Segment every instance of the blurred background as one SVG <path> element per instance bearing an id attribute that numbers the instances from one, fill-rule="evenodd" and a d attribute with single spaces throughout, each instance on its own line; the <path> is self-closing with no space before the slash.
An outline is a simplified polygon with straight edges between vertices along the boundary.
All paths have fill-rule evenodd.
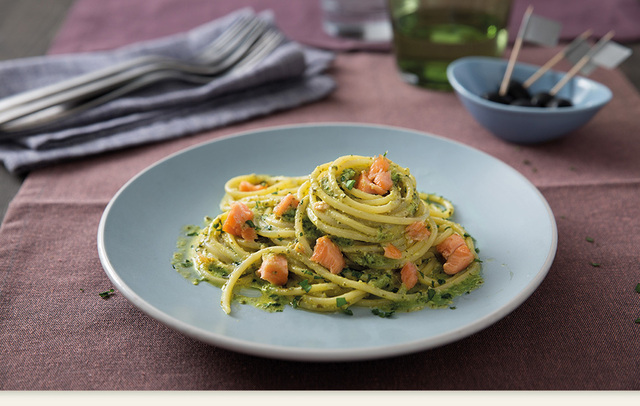
<path id="1" fill-rule="evenodd" d="M 0 0 L 0 60 L 5 60 L 46 54 L 52 40 L 58 32 L 75 0 Z M 4 167 L 0 166 L 0 215 L 1 221 L 12 198 L 17 192 L 25 176 L 8 173 Z M 640 90 L 640 41 L 632 43 L 619 41 L 634 51 L 630 58 L 624 61 L 619 68 L 629 79 L 636 89 Z M 238 7 L 242 7 L 242 2 L 238 1 Z"/>

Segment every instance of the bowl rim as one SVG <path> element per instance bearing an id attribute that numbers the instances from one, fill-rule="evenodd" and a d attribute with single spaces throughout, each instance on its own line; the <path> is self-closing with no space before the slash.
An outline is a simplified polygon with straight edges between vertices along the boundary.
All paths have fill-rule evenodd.
<path id="1" fill-rule="evenodd" d="M 506 66 L 508 62 L 506 59 L 500 58 L 481 56 L 470 56 L 457 59 L 450 63 L 447 68 L 447 76 L 451 85 L 458 94 L 470 100 L 487 108 L 507 112 L 515 112 L 534 115 L 547 114 L 553 115 L 588 111 L 601 108 L 609 102 L 612 98 L 612 92 L 607 86 L 603 84 L 583 76 L 577 75 L 572 78 L 571 81 L 584 81 L 602 89 L 606 94 L 603 100 L 590 105 L 572 106 L 555 109 L 531 108 L 533 107 L 507 105 L 495 102 L 489 101 L 471 92 L 458 81 L 455 75 L 455 71 L 457 67 L 473 62 L 485 64 L 493 64 L 499 66 Z M 516 62 L 513 69 L 517 66 L 536 70 L 541 67 L 528 63 Z M 561 75 L 567 73 L 562 71 L 552 70 L 548 72 Z"/>

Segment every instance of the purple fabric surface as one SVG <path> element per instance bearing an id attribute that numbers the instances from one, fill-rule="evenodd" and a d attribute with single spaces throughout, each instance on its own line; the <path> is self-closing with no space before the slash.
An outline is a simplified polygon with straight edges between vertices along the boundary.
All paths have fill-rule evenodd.
<path id="1" fill-rule="evenodd" d="M 66 25 L 52 46 L 51 53 L 79 52 L 83 51 L 109 49 L 130 43 L 132 37 L 139 41 L 181 32 L 247 5 L 258 11 L 269 9 L 274 10 L 278 24 L 285 34 L 304 44 L 339 51 L 367 50 L 390 51 L 390 45 L 386 43 L 369 43 L 355 40 L 335 38 L 325 33 L 322 28 L 319 0 L 298 1 L 274 0 L 209 1 L 205 0 L 189 0 L 183 3 L 177 3 L 172 0 L 155 0 L 152 6 L 143 1 L 133 6 L 126 0 L 109 0 L 97 5 L 80 0 L 69 17 L 73 24 Z M 640 39 L 640 6 L 636 0 L 608 0 L 605 5 L 599 0 L 566 0 L 561 2 L 552 0 L 513 0 L 510 28 L 511 38 L 515 36 L 525 10 L 529 4 L 534 4 L 534 13 L 547 18 L 555 19 L 563 24 L 561 35 L 564 40 L 571 40 L 589 28 L 593 30 L 594 36 L 601 36 L 612 29 L 616 30 L 615 40 L 627 41 Z M 161 15 L 167 24 L 134 24 L 125 30 L 121 30 L 122 24 L 129 24 L 130 20 L 119 12 L 123 7 L 145 19 L 151 20 Z M 76 41 L 87 34 L 93 41 Z M 103 15 L 115 15 L 115 18 L 104 18 Z M 185 12 L 185 8 L 199 12 Z"/>
<path id="2" fill-rule="evenodd" d="M 588 29 L 592 29 L 593 35 L 598 38 L 604 35 L 611 30 L 615 31 L 614 41 L 634 41 L 640 39 L 640 3 L 635 0 L 612 0 L 604 2 L 600 0 L 567 0 L 563 1 L 545 0 L 514 0 L 510 28 L 510 33 L 517 34 L 517 28 L 520 23 L 521 17 L 529 4 L 534 6 L 533 13 L 562 23 L 563 27 L 560 37 L 565 40 L 573 39 Z"/>
<path id="3" fill-rule="evenodd" d="M 619 71 L 596 70 L 591 77 L 611 88 L 614 99 L 586 126 L 562 140 L 539 146 L 518 146 L 501 141 L 484 130 L 465 111 L 453 94 L 422 90 L 399 81 L 391 54 L 382 52 L 339 53 L 330 72 L 338 84 L 336 91 L 323 101 L 192 136 L 63 163 L 31 173 L 10 206 L 0 232 L 0 390 L 345 390 L 639 390 L 640 384 L 638 365 L 640 323 L 640 295 L 633 290 L 640 281 L 640 158 L 640 95 Z M 97 226 L 105 206 L 121 186 L 141 170 L 176 151 L 209 140 L 247 130 L 279 125 L 325 121 L 395 125 L 435 134 L 478 148 L 514 167 L 538 187 L 554 211 L 558 227 L 558 252 L 548 275 L 531 297 L 504 319 L 467 338 L 435 349 L 390 359 L 334 364 L 279 361 L 249 356 L 206 345 L 178 333 L 142 313 L 117 292 L 106 301 L 97 294 L 113 287 L 100 265 L 96 244 Z M 186 30 L 250 2 L 258 9 L 273 7 L 282 29 L 300 42 L 316 19 L 312 2 L 264 1 L 180 1 L 79 0 L 51 50 L 57 53 L 104 49 Z M 557 49 L 524 47 L 520 60 L 539 64 L 549 59 Z"/>

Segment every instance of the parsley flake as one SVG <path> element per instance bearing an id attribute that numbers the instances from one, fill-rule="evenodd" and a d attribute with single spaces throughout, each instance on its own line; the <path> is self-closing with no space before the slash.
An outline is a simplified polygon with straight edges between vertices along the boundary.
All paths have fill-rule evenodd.
<path id="1" fill-rule="evenodd" d="M 102 292 L 99 293 L 99 296 L 104 299 L 108 299 L 110 297 L 114 294 L 114 289 L 110 289 L 110 290 Z"/>
<path id="2" fill-rule="evenodd" d="M 303 279 L 299 284 L 303 289 L 304 290 L 308 293 L 310 291 L 311 287 L 311 286 L 308 281 L 309 280 Z"/>
<path id="3" fill-rule="evenodd" d="M 428 288 L 427 293 L 428 300 L 432 300 L 434 297 L 436 293 L 437 292 L 433 289 L 429 289 Z"/>
<path id="4" fill-rule="evenodd" d="M 373 314 L 383 318 L 390 318 L 395 313 L 392 311 L 388 312 L 380 310 L 380 309 L 375 308 L 370 311 L 373 313 Z"/>
<path id="5" fill-rule="evenodd" d="M 349 190 L 351 190 L 355 185 L 356 181 L 352 179 L 349 180 L 345 182 L 345 187 Z"/>

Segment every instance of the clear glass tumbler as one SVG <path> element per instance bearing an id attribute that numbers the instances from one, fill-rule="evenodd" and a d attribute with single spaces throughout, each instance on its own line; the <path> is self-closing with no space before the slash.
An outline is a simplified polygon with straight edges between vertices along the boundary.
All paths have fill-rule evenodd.
<path id="1" fill-rule="evenodd" d="M 512 0 L 387 0 L 393 31 L 393 47 L 399 72 L 406 82 L 431 89 L 442 90 L 451 90 L 446 75 L 446 69 L 450 62 L 461 57 L 474 55 L 498 57 L 502 56 L 508 43 L 508 23 Z"/>
<path id="2" fill-rule="evenodd" d="M 356 39 L 373 42 L 378 41 L 389 41 L 392 35 L 386 0 L 321 0 L 321 4 L 323 13 L 323 26 L 326 32 L 331 35 L 337 37 Z"/>

